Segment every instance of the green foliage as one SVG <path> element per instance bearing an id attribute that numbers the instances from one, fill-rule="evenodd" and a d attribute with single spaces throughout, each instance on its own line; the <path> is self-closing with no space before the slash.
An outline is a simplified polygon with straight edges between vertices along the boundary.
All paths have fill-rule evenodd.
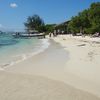
<path id="1" fill-rule="evenodd" d="M 70 32 L 75 34 L 76 33 L 82 32 L 83 33 L 92 34 L 96 32 L 100 32 L 100 2 L 95 2 L 97 3 L 92 3 L 90 7 L 91 8 L 86 9 L 78 14 L 77 16 L 72 17 L 70 21 L 67 21 L 58 25 L 54 24 L 49 24 L 45 25 L 43 20 L 37 15 L 29 16 L 27 19 L 26 23 L 25 24 L 25 28 L 26 26 L 27 30 L 38 30 L 40 32 L 44 32 L 48 34 L 49 32 L 53 32 L 56 28 L 57 31 L 58 29 L 61 30 L 66 31 L 64 32 L 70 33 Z"/>
<path id="2" fill-rule="evenodd" d="M 40 31 L 43 27 L 44 25 L 44 21 L 37 15 L 32 15 L 34 16 L 29 16 L 27 19 L 27 20 L 24 24 L 28 31 L 31 30 L 36 30 Z"/>
<path id="3" fill-rule="evenodd" d="M 46 32 L 46 28 L 45 25 L 41 25 L 43 26 L 39 26 L 37 30 L 41 33 L 44 32 Z"/>
<path id="4" fill-rule="evenodd" d="M 75 31 L 75 33 L 78 32 L 79 32 L 81 26 L 81 22 L 78 16 L 74 16 L 76 17 L 72 17 L 72 19 L 69 24 L 68 27 L 69 30 L 74 33 Z"/>
<path id="5" fill-rule="evenodd" d="M 54 31 L 55 25 L 56 24 L 49 24 L 45 25 L 46 32 L 45 30 L 46 34 L 47 34 Z"/>
<path id="6" fill-rule="evenodd" d="M 55 29 L 58 30 L 58 29 L 67 33 L 68 29 L 68 23 L 71 21 L 68 21 L 64 22 L 55 26 Z"/>
<path id="7" fill-rule="evenodd" d="M 70 31 L 74 33 L 80 32 L 84 33 L 88 33 L 91 34 L 96 32 L 100 32 L 100 2 L 96 2 L 98 3 L 92 3 L 89 9 L 83 11 L 78 14 L 77 16 L 73 17 L 72 18 L 69 24 L 68 25 L 69 32 Z"/>

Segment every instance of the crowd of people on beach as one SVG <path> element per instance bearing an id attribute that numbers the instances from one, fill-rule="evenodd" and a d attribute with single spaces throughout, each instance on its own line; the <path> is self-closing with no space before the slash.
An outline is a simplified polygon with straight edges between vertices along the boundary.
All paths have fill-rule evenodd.
<path id="1" fill-rule="evenodd" d="M 100 32 L 96 32 L 96 33 L 91 36 L 93 37 L 100 37 Z"/>
<path id="2" fill-rule="evenodd" d="M 62 29 L 62 31 L 58 29 L 59 30 L 54 30 L 54 31 L 49 33 L 49 37 L 57 37 L 57 35 L 61 35 L 65 33 Z M 78 33 L 68 33 L 71 34 L 73 36 L 80 36 L 85 37 L 87 35 L 82 33 L 82 32 Z M 96 32 L 89 37 L 100 37 L 100 32 Z"/>
<path id="3" fill-rule="evenodd" d="M 58 29 L 59 30 L 54 30 L 54 31 L 49 33 L 49 37 L 55 37 L 60 34 L 64 34 L 64 33 L 63 29 L 62 31 Z"/>

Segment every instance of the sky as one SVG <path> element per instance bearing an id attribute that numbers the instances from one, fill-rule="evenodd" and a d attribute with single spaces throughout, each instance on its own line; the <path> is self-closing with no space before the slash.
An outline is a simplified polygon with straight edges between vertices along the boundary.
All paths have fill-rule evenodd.
<path id="1" fill-rule="evenodd" d="M 0 30 L 11 31 L 23 31 L 25 29 L 24 24 L 24 23 L 27 19 L 28 16 L 31 16 L 35 14 L 39 15 L 44 21 L 47 24 L 54 24 L 54 23 L 58 24 L 71 19 L 71 17 L 76 15 L 83 10 L 89 8 L 89 7 L 92 2 L 96 2 L 100 1 L 100 0 L 0 0 Z"/>

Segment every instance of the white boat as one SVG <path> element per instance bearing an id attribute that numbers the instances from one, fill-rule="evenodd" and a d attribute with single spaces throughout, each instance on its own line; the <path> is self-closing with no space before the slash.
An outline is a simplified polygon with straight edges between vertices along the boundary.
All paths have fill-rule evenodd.
<path id="1" fill-rule="evenodd" d="M 36 34 L 28 34 L 24 33 L 22 34 L 18 33 L 14 33 L 13 36 L 13 37 L 17 38 L 24 37 L 36 37 L 45 38 L 45 34 L 44 33 Z"/>

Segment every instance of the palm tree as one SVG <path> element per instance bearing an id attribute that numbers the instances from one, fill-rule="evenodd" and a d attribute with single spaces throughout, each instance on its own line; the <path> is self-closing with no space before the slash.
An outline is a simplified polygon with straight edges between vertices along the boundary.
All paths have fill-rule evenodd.
<path id="1" fill-rule="evenodd" d="M 37 15 L 32 15 L 34 16 L 29 16 L 27 19 L 27 20 L 24 24 L 26 28 L 27 31 L 33 30 L 37 30 L 38 31 L 40 27 L 44 26 L 44 21 Z"/>

